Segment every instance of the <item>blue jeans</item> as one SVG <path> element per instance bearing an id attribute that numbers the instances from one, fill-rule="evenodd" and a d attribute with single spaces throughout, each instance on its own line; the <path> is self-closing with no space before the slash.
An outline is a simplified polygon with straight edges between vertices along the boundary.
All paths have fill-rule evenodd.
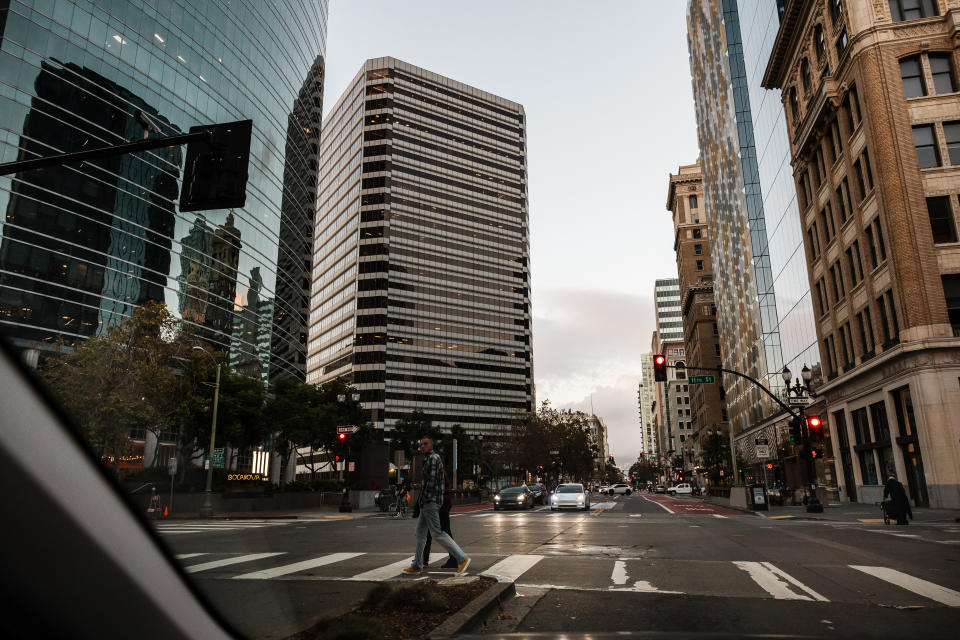
<path id="1" fill-rule="evenodd" d="M 421 505 L 420 515 L 416 526 L 416 548 L 412 566 L 417 569 L 423 569 L 421 561 L 428 533 L 429 532 L 433 540 L 443 546 L 459 565 L 466 559 L 466 555 L 449 535 L 441 529 L 439 517 L 439 506 L 434 502 L 428 502 Z"/>

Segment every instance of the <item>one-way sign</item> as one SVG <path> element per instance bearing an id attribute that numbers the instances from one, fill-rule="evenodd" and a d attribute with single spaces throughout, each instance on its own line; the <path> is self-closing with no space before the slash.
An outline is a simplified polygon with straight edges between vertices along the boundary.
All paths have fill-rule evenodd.
<path id="1" fill-rule="evenodd" d="M 347 433 L 352 434 L 358 432 L 359 427 L 354 425 L 347 425 L 343 426 L 338 426 L 338 433 Z"/>

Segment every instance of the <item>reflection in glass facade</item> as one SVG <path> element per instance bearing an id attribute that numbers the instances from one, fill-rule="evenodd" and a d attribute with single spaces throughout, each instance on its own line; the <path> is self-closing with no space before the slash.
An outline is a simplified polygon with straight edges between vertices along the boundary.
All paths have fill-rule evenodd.
<path id="1" fill-rule="evenodd" d="M 22 348 L 50 349 L 61 339 L 68 344 L 97 334 L 149 300 L 163 301 L 205 340 L 228 353 L 231 364 L 265 378 L 284 372 L 304 377 L 309 247 L 315 196 L 327 8 L 326 0 L 293 3 L 148 1 L 16 0 L 0 3 L 0 128 L 0 163 L 183 132 L 195 125 L 253 119 L 254 127 L 245 208 L 182 215 L 177 207 L 184 149 L 175 147 L 0 178 L 0 207 L 5 214 L 0 231 L 0 323 L 3 333 Z"/>
<path id="2" fill-rule="evenodd" d="M 458 424 L 471 432 L 502 433 L 516 414 L 533 410 L 528 211 L 527 207 L 525 120 L 523 106 L 392 58 L 369 59 L 324 121 L 310 305 L 307 381 L 319 382 L 350 375 L 375 426 L 388 428 L 413 409 L 421 409 L 440 427 Z"/>
<path id="3" fill-rule="evenodd" d="M 805 364 L 813 370 L 815 383 L 821 372 L 814 313 L 807 273 L 802 232 L 790 159 L 788 132 L 780 92 L 763 89 L 761 83 L 779 27 L 782 3 L 775 4 L 765 0 L 738 0 L 743 44 L 744 70 L 751 108 L 759 175 L 769 246 L 772 287 L 776 292 L 776 314 L 784 364 L 796 374 Z"/>
<path id="4" fill-rule="evenodd" d="M 772 390 L 783 386 L 779 375 L 782 361 L 773 274 L 767 241 L 767 232 L 757 160 L 736 0 L 690 0 L 687 12 L 689 50 L 704 180 L 704 191 L 715 278 L 715 296 L 724 366 L 747 374 L 763 382 Z M 758 423 L 775 410 L 763 392 L 746 380 L 725 375 L 724 384 L 733 432 L 738 433 Z"/>

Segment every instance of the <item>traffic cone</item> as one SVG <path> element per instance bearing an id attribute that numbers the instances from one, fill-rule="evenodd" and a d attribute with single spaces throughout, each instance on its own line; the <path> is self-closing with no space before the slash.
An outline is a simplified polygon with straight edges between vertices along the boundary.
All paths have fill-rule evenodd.
<path id="1" fill-rule="evenodd" d="M 168 508 L 165 504 L 163 512 L 163 517 L 166 518 L 168 517 Z"/>

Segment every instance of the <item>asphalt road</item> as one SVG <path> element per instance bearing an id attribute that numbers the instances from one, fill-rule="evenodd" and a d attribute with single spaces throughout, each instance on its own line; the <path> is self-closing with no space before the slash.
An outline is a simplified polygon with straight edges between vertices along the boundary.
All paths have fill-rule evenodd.
<path id="1" fill-rule="evenodd" d="M 826 637 L 955 637 L 960 620 L 960 523 L 930 523 L 899 527 L 859 521 L 827 522 L 796 519 L 777 520 L 716 507 L 693 498 L 642 495 L 599 499 L 588 512 L 553 512 L 544 507 L 518 512 L 483 511 L 453 515 L 451 530 L 472 561 L 468 574 L 490 574 L 516 583 L 518 596 L 506 605 L 506 615 L 492 615 L 483 632 L 570 631 L 666 631 L 799 634 Z M 412 558 L 414 519 L 396 520 L 385 514 L 330 515 L 312 520 L 160 522 L 161 535 L 214 605 L 250 638 L 281 638 L 307 626 L 326 612 L 360 599 L 377 581 L 413 580 L 398 573 Z M 440 579 L 451 574 L 438 568 L 446 554 L 435 544 L 430 574 Z"/>

